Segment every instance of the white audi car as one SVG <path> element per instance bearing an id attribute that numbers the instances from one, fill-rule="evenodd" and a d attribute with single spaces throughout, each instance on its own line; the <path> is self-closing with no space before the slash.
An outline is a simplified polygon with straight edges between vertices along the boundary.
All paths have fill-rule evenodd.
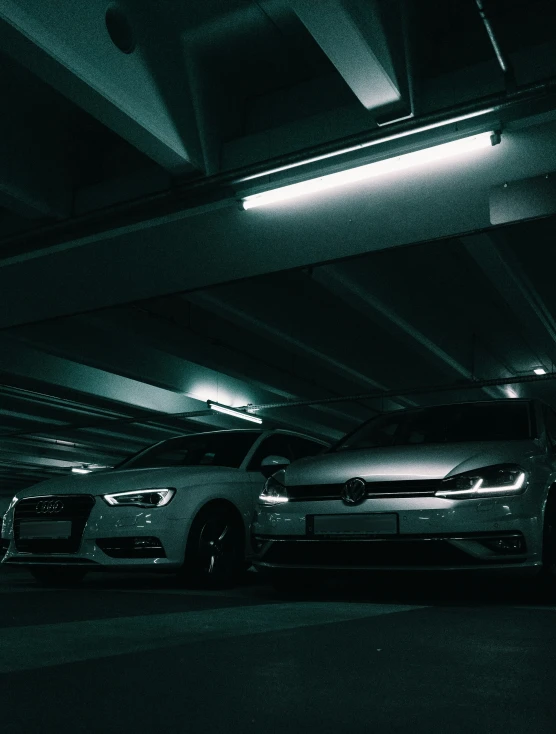
<path id="1" fill-rule="evenodd" d="M 278 587 L 297 583 L 307 569 L 500 570 L 543 575 L 556 589 L 556 415 L 549 406 L 535 400 L 512 399 L 457 404 L 397 411 L 373 418 L 318 457 L 308 458 L 282 469 L 268 479 L 259 500 L 252 529 L 256 551 L 255 567 L 266 572 Z"/>
<path id="2" fill-rule="evenodd" d="M 13 499 L 2 522 L 2 548 L 5 552 L 3 563 L 27 568 L 42 583 L 68 584 L 80 581 L 88 570 L 118 567 L 123 569 L 172 570 L 201 584 L 218 586 L 232 583 L 240 570 L 250 563 L 251 552 L 249 530 L 255 504 L 266 477 L 276 470 L 276 460 L 280 464 L 318 453 L 327 447 L 324 442 L 290 431 L 247 429 L 199 433 L 168 439 L 144 450 L 112 470 L 49 480 L 21 491 Z"/>

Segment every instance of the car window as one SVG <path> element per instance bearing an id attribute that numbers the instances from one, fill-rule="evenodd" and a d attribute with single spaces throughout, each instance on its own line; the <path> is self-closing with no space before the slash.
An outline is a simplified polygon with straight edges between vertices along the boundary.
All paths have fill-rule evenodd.
<path id="1" fill-rule="evenodd" d="M 218 433 L 193 434 L 189 436 L 173 438 L 156 445 L 125 461 L 117 468 L 122 469 L 163 467 L 172 466 L 198 466 L 207 465 L 238 468 L 260 434 L 258 431 L 229 431 Z"/>
<path id="2" fill-rule="evenodd" d="M 263 459 L 271 455 L 282 456 L 288 459 L 292 462 L 302 458 L 315 455 L 324 450 L 326 446 L 306 438 L 284 434 L 274 434 L 263 441 L 254 454 L 248 466 L 248 470 L 253 471 L 258 471 Z"/>
<path id="3" fill-rule="evenodd" d="M 319 454 L 327 447 L 322 444 L 318 443 L 309 439 L 295 436 L 290 436 L 289 439 L 291 448 L 294 456 L 294 460 L 296 460 Z"/>

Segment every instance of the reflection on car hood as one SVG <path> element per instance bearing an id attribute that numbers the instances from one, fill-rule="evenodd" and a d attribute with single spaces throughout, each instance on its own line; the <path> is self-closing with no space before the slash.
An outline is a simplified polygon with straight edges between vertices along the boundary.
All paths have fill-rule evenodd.
<path id="1" fill-rule="evenodd" d="M 476 442 L 403 446 L 381 448 L 346 450 L 301 460 L 286 469 L 286 485 L 291 486 L 299 485 L 341 483 L 358 476 L 369 481 L 391 481 L 441 479 L 449 475 L 501 463 L 519 463 L 543 452 L 533 440 L 504 442 Z"/>
<path id="2" fill-rule="evenodd" d="M 86 494 L 97 495 L 112 492 L 140 489 L 186 486 L 190 483 L 197 485 L 215 481 L 233 481 L 246 476 L 245 472 L 233 468 L 205 466 L 194 466 L 190 467 L 170 467 L 104 471 L 93 472 L 85 475 L 74 475 L 64 478 L 48 480 L 16 493 L 19 498 L 48 494 Z"/>

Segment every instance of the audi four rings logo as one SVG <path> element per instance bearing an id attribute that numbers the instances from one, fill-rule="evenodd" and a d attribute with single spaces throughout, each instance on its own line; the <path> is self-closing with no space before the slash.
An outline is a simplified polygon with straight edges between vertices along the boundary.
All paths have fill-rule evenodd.
<path id="1" fill-rule="evenodd" d="M 342 499 L 345 504 L 352 505 L 358 504 L 364 500 L 366 496 L 366 484 L 364 480 L 360 478 L 353 478 L 345 483 L 342 489 Z"/>
<path id="2" fill-rule="evenodd" d="M 60 500 L 43 500 L 36 503 L 36 512 L 42 514 L 56 514 L 62 511 L 64 507 L 64 503 Z"/>

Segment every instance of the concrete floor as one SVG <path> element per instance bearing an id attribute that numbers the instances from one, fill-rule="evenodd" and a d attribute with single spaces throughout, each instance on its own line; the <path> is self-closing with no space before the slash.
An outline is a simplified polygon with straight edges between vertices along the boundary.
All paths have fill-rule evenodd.
<path id="1" fill-rule="evenodd" d="M 526 582 L 471 581 L 403 576 L 348 581 L 323 586 L 301 597 L 279 595 L 250 572 L 241 586 L 231 591 L 206 592 L 177 589 L 169 577 L 91 574 L 79 589 L 41 589 L 23 572 L 0 566 L 0 719 L 3 733 L 67 732 L 200 733 L 258 732 L 376 733 L 518 734 L 556 733 L 556 606 L 541 601 Z"/>

